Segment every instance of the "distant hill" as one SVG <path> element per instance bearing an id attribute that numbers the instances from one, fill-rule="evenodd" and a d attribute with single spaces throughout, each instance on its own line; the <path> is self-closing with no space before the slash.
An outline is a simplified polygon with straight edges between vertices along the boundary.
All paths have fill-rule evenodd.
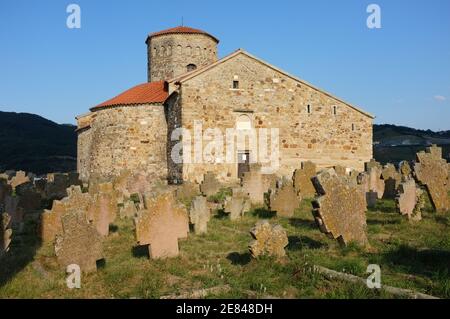
<path id="1" fill-rule="evenodd" d="M 383 124 L 385 125 L 374 125 L 373 133 L 374 149 L 374 155 L 375 159 L 383 164 L 389 162 L 396 164 L 402 160 L 407 160 L 411 161 L 415 159 L 415 154 L 419 151 L 425 150 L 426 147 L 435 144 L 443 148 L 443 157 L 447 159 L 450 163 L 450 131 L 446 131 L 434 132 L 430 130 L 419 130 L 407 127 Z"/>
<path id="2" fill-rule="evenodd" d="M 4 112 L 0 112 L 0 172 L 11 169 L 14 170 L 22 170 L 39 174 L 43 174 L 49 172 L 66 172 L 76 170 L 76 145 L 77 137 L 75 131 L 76 127 L 72 125 L 55 123 L 37 115 L 25 113 Z"/>

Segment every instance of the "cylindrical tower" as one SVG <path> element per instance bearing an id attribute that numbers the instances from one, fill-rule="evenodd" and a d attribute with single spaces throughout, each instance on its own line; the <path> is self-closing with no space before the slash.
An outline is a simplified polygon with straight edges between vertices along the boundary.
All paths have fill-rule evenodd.
<path id="1" fill-rule="evenodd" d="M 148 56 L 148 82 L 167 80 L 204 66 L 214 63 L 217 59 L 217 44 L 220 42 L 215 37 L 201 30 L 182 26 L 150 34 L 146 40 Z"/>

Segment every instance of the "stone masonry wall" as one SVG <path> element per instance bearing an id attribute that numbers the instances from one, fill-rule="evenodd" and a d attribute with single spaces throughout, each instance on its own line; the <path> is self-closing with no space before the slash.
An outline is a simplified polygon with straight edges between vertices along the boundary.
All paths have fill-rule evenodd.
<path id="1" fill-rule="evenodd" d="M 93 112 L 92 117 L 91 128 L 79 134 L 79 165 L 78 170 L 84 182 L 93 174 L 104 179 L 119 175 L 123 169 L 128 169 L 135 173 L 142 172 L 155 179 L 155 183 L 159 179 L 166 180 L 167 176 L 166 142 L 167 136 L 167 127 L 163 105 L 141 105 L 137 106 L 127 106 L 107 108 Z"/>
<path id="2" fill-rule="evenodd" d="M 169 34 L 167 35 L 162 35 L 150 38 L 147 42 L 148 64 L 148 82 L 164 80 L 168 80 L 172 78 L 183 74 L 187 72 L 187 65 L 194 64 L 199 68 L 208 65 L 217 61 L 217 43 L 209 36 L 201 34 Z"/>
<path id="3" fill-rule="evenodd" d="M 243 114 L 250 116 L 253 128 L 280 128 L 280 168 L 277 172 L 279 176 L 292 174 L 293 170 L 300 167 L 300 162 L 309 160 L 314 162 L 320 167 L 341 165 L 363 171 L 364 163 L 372 158 L 372 118 L 326 94 L 277 71 L 244 54 L 239 54 L 229 60 L 193 78 L 182 83 L 182 125 L 192 131 L 194 120 L 202 120 L 204 129 L 217 127 L 222 130 L 234 127 L 237 119 Z M 183 179 L 200 181 L 204 173 L 210 170 L 216 172 L 221 180 L 235 180 L 237 176 L 237 164 L 185 164 L 183 168 Z M 239 89 L 233 89 L 233 82 L 237 78 L 239 82 Z"/>

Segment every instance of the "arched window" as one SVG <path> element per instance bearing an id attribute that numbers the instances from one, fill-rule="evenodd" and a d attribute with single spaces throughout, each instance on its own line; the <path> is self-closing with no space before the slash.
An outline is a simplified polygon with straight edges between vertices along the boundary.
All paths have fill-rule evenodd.
<path id="1" fill-rule="evenodd" d="M 155 46 L 153 52 L 155 54 L 153 54 L 156 58 L 157 54 L 157 49 Z"/>
<path id="2" fill-rule="evenodd" d="M 178 54 L 181 55 L 182 53 L 182 46 L 180 45 L 178 45 L 177 50 L 178 50 Z"/>
<path id="3" fill-rule="evenodd" d="M 167 56 L 171 56 L 172 54 L 172 46 L 168 46 L 167 51 Z"/>
<path id="4" fill-rule="evenodd" d="M 333 106 L 333 115 L 337 115 L 337 106 Z"/>
<path id="5" fill-rule="evenodd" d="M 166 51 L 164 46 L 163 47 L 162 45 L 160 54 L 163 58 L 165 55 Z"/>
<path id="6" fill-rule="evenodd" d="M 191 46 L 187 46 L 186 50 L 187 49 L 186 55 L 187 54 L 189 56 L 193 55 L 192 54 L 192 47 Z"/>
<path id="7" fill-rule="evenodd" d="M 200 47 L 196 47 L 196 55 L 199 56 L 201 55 L 201 51 Z"/>
<path id="8" fill-rule="evenodd" d="M 236 124 L 236 129 L 239 130 L 250 130 L 252 126 L 251 125 L 251 120 L 249 116 L 245 114 L 241 114 L 237 119 Z"/>
<path id="9" fill-rule="evenodd" d="M 197 69 L 197 66 L 194 64 L 190 64 L 185 68 L 187 68 L 187 72 L 193 71 Z"/>

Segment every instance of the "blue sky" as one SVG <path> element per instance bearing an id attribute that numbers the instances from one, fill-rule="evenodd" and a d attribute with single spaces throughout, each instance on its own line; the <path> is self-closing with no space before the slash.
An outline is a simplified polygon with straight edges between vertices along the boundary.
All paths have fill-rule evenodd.
<path id="1" fill-rule="evenodd" d="M 450 0 L 382 0 L 337 0 L 219 1 L 205 0 L 137 1 L 76 0 L 68 1 L 15 1 L 0 0 L 0 110 L 35 113 L 60 123 L 75 123 L 74 117 L 85 112 L 91 107 L 135 85 L 146 81 L 146 47 L 144 43 L 147 33 L 179 25 L 183 16 L 185 25 L 203 29 L 220 38 L 219 53 L 221 57 L 241 47 L 253 54 L 377 116 L 376 123 L 389 123 L 436 130 L 450 130 Z M 81 6 L 81 29 L 68 29 L 66 25 L 66 8 L 71 2 Z M 381 29 L 368 29 L 366 7 L 374 2 L 381 7 Z"/>

